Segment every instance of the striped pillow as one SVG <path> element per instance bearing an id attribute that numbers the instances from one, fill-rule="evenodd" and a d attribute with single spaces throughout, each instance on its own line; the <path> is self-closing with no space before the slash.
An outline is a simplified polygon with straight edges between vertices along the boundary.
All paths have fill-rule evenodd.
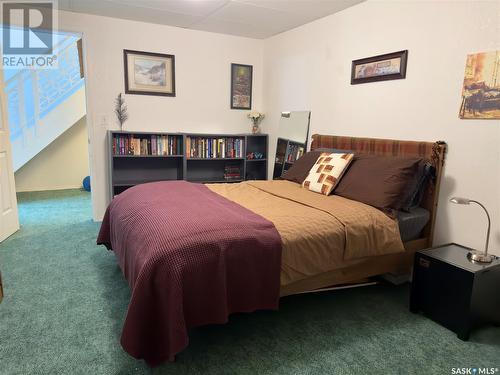
<path id="1" fill-rule="evenodd" d="M 316 162 L 310 170 L 308 176 L 303 182 L 302 186 L 312 191 L 320 193 L 328 196 L 334 189 L 345 171 L 353 159 L 354 154 L 348 153 L 322 153 L 318 158 Z"/>

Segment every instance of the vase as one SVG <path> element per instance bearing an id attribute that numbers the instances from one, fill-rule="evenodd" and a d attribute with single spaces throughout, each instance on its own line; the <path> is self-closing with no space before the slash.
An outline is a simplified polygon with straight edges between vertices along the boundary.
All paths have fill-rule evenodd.
<path id="1" fill-rule="evenodd" d="M 259 122 L 258 119 L 252 119 L 253 124 L 252 129 L 252 133 L 255 134 L 259 134 L 260 132 Z"/>

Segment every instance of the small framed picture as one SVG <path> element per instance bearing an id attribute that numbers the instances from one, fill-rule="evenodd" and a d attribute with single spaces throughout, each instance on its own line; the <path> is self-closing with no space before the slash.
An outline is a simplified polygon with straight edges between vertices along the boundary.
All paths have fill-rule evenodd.
<path id="1" fill-rule="evenodd" d="M 406 77 L 406 68 L 407 64 L 408 50 L 405 50 L 397 52 L 360 59 L 352 61 L 351 78 L 351 84 L 356 84 L 388 80 L 403 79 Z"/>
<path id="2" fill-rule="evenodd" d="M 253 66 L 233 63 L 231 66 L 231 109 L 238 109 L 249 110 L 252 106 L 252 84 Z"/>
<path id="3" fill-rule="evenodd" d="M 128 50 L 124 50 L 125 94 L 171 96 L 175 96 L 175 56 L 172 55 Z"/>

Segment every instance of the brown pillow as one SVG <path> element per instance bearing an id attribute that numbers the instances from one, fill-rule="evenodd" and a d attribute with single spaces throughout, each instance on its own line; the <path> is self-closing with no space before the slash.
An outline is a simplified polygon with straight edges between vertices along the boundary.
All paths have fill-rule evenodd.
<path id="1" fill-rule="evenodd" d="M 311 151 L 306 153 L 301 157 L 294 162 L 294 163 L 280 178 L 301 184 L 307 177 L 313 165 L 314 165 L 321 154 L 321 151 Z"/>
<path id="2" fill-rule="evenodd" d="M 384 210 L 400 210 L 407 200 L 409 193 L 409 189 L 414 183 L 416 174 L 423 159 L 414 157 L 396 157 L 361 154 L 356 155 L 348 170 L 340 181 L 335 190 L 334 194 L 350 199 L 358 201 Z"/>

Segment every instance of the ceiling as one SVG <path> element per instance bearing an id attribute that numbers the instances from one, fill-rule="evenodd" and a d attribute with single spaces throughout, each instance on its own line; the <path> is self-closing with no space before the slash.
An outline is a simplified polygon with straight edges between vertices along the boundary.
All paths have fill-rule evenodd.
<path id="1" fill-rule="evenodd" d="M 134 0 L 59 0 L 59 9 L 70 11 L 174 26 L 191 29 L 262 39 L 269 37 L 345 9 L 365 0 Z"/>

